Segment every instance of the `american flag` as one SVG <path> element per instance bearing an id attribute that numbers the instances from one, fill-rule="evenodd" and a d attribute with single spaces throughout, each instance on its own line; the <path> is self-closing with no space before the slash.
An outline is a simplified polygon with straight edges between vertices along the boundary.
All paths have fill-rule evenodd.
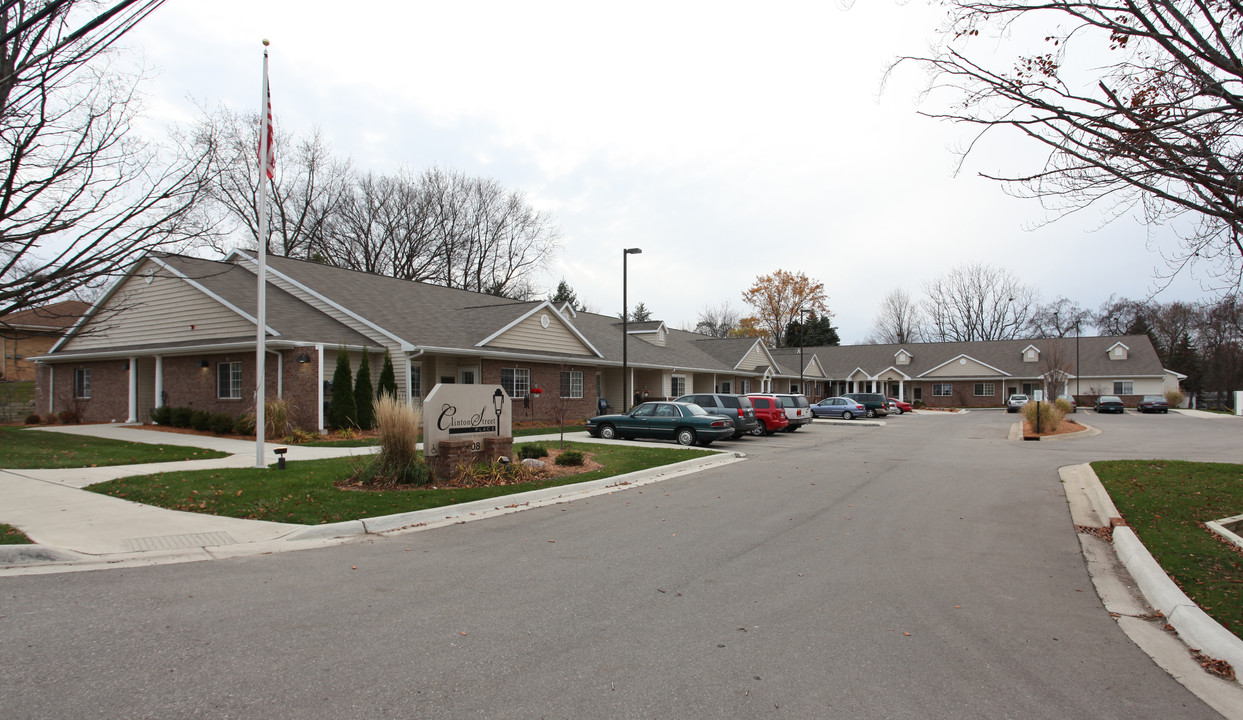
<path id="1" fill-rule="evenodd" d="M 261 127 L 260 144 L 257 152 L 260 160 L 266 167 L 266 174 L 268 179 L 273 179 L 275 166 L 274 142 L 273 119 L 271 105 L 270 88 L 268 84 L 267 69 L 265 62 L 264 86 L 266 97 L 266 118 Z M 264 148 L 264 137 L 265 133 L 267 150 L 266 162 L 263 154 Z"/>

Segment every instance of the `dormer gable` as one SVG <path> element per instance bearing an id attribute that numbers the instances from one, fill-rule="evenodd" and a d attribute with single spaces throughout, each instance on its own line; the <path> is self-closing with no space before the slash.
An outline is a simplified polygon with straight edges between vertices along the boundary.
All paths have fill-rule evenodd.
<path id="1" fill-rule="evenodd" d="M 556 308 L 559 314 L 564 317 L 572 319 L 577 318 L 577 312 L 573 306 L 568 300 Z"/>
<path id="2" fill-rule="evenodd" d="M 914 356 L 904 348 L 900 348 L 894 355 L 895 365 L 909 365 Z"/>
<path id="3" fill-rule="evenodd" d="M 650 321 L 639 323 L 629 323 L 628 334 L 636 338 L 660 347 L 665 347 L 667 342 L 668 334 L 668 329 L 663 321 Z"/>
<path id="4" fill-rule="evenodd" d="M 1110 360 L 1126 360 L 1129 356 L 1129 347 L 1120 341 L 1109 347 L 1107 353 Z"/>
<path id="5" fill-rule="evenodd" d="M 1022 360 L 1026 363 L 1033 363 L 1039 361 L 1040 351 L 1035 345 L 1030 344 L 1024 348 L 1022 352 Z"/>

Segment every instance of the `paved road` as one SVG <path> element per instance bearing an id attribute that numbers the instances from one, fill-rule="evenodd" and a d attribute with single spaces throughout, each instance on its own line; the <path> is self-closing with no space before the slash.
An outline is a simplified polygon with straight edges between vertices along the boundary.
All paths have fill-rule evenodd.
<path id="1" fill-rule="evenodd" d="M 204 563 L 0 579 L 0 705 L 6 718 L 116 717 L 717 718 L 765 716 L 804 718 L 1209 718 L 1217 716 L 1151 662 L 1115 625 L 1092 590 L 1056 472 L 1058 466 L 1107 457 L 1176 457 L 1240 462 L 1240 424 L 1181 416 L 1080 416 L 1105 431 L 1094 439 L 1033 443 L 1005 441 L 1012 415 L 976 411 L 959 417 L 922 414 L 891 419 L 884 428 L 817 424 L 793 435 L 738 441 L 751 460 L 634 490 L 447 528 L 325 549 Z"/>

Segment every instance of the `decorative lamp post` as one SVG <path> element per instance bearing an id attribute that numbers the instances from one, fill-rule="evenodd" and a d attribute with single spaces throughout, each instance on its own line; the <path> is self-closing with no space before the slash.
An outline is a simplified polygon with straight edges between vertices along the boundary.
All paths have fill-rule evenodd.
<path id="1" fill-rule="evenodd" d="M 497 436 L 499 437 L 501 433 L 501 419 L 505 397 L 504 391 L 500 388 L 497 388 L 493 395 L 492 399 L 497 420 Z"/>
<path id="2" fill-rule="evenodd" d="M 643 251 L 639 248 L 625 248 L 623 252 L 623 365 L 623 412 L 627 412 L 630 407 L 630 400 L 627 347 L 628 335 L 627 277 L 627 263 L 629 254 L 638 254 Z"/>

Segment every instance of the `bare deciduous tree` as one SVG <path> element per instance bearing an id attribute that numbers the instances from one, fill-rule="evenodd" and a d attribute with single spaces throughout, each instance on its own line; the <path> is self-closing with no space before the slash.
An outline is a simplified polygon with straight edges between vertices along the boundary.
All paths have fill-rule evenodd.
<path id="1" fill-rule="evenodd" d="M 1057 339 L 1041 344 L 1039 366 L 1044 386 L 1049 395 L 1048 401 L 1052 401 L 1058 396 L 1065 393 L 1068 379 L 1075 371 L 1073 359 L 1074 355 L 1073 341 L 1065 341 Z"/>
<path id="2" fill-rule="evenodd" d="M 204 154 L 183 153 L 169 165 L 163 148 L 134 134 L 132 124 L 141 109 L 140 74 L 127 73 L 109 64 L 109 47 L 163 2 L 121 2 L 105 7 L 92 1 L 46 1 L 0 3 L 0 204 L 0 314 L 46 303 L 116 276 L 144 251 L 172 248 L 205 232 L 194 212 L 202 187 L 200 178 L 208 162 Z"/>
<path id="3" fill-rule="evenodd" d="M 979 127 L 981 136 L 991 130 L 1015 131 L 1049 150 L 1042 168 L 986 176 L 1003 182 L 1016 195 L 1037 197 L 1059 215 L 1097 204 L 1116 217 L 1139 202 L 1150 224 L 1185 216 L 1179 247 L 1164 252 L 1171 274 L 1199 263 L 1225 287 L 1237 289 L 1243 276 L 1243 195 L 1239 180 L 1243 165 L 1243 66 L 1239 51 L 1243 14 L 1236 2 L 1075 0 L 949 0 L 949 22 L 941 44 L 928 57 L 910 58 L 929 67 L 935 88 L 953 90 L 957 100 L 947 109 L 926 114 Z"/>
<path id="4" fill-rule="evenodd" d="M 720 338 L 730 337 L 730 332 L 738 326 L 740 319 L 739 312 L 727 302 L 723 302 L 715 306 L 706 306 L 699 312 L 694 331 L 711 337 Z"/>
<path id="5" fill-rule="evenodd" d="M 925 284 L 925 299 L 921 306 L 928 319 L 928 339 L 935 341 L 979 341 L 1013 339 L 1021 336 L 1028 324 L 1038 299 L 1037 291 L 1021 283 L 1011 272 L 996 267 L 977 263 L 958 266 L 948 273 Z"/>
<path id="6" fill-rule="evenodd" d="M 896 288 L 888 293 L 882 301 L 872 329 L 865 340 L 872 344 L 904 344 L 918 342 L 923 336 L 923 314 L 919 306 L 904 289 Z"/>
<path id="7" fill-rule="evenodd" d="M 1030 321 L 1030 333 L 1033 337 L 1044 338 L 1058 338 L 1082 334 L 1084 325 L 1091 325 L 1091 313 L 1067 298 L 1059 297 L 1054 301 L 1036 308 Z"/>
<path id="8" fill-rule="evenodd" d="M 269 235 L 266 251 L 278 255 L 307 259 L 323 252 L 325 228 L 333 214 L 337 212 L 349 180 L 349 163 L 336 158 L 318 128 L 304 138 L 289 131 L 277 118 L 273 141 L 277 168 L 269 187 Z M 198 152 L 214 152 L 214 169 L 206 179 L 215 208 L 235 226 L 224 242 L 231 246 L 243 245 L 254 249 L 259 227 L 258 191 L 260 173 L 258 155 L 260 125 L 258 113 L 240 113 L 222 107 L 212 112 L 205 112 L 194 131 Z M 221 245 L 216 248 L 223 252 L 231 248 Z"/>

